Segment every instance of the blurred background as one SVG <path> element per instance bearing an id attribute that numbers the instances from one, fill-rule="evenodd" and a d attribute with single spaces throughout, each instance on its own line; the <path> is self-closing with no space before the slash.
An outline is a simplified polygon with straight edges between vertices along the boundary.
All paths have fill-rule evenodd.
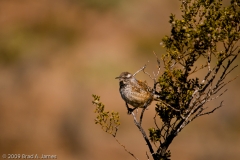
<path id="1" fill-rule="evenodd" d="M 135 72 L 148 61 L 150 61 L 147 68 L 149 72 L 156 71 L 156 60 L 153 54 L 153 50 L 160 56 L 165 53 L 159 44 L 163 35 L 170 35 L 170 26 L 168 22 L 170 13 L 179 14 L 180 1 L 153 0 L 149 1 L 139 0 L 123 0 L 119 1 L 105 0 L 43 0 L 39 1 L 21 0 L 0 0 L 0 7 L 0 136 L 0 154 L 40 154 L 57 155 L 57 159 L 82 160 L 112 160 L 133 159 L 112 137 L 101 130 L 100 126 L 94 124 L 94 107 L 91 102 L 93 94 L 100 95 L 107 110 L 120 112 L 121 125 L 117 136 L 118 140 L 130 151 L 141 160 L 146 159 L 146 151 L 150 153 L 141 135 L 133 122 L 132 116 L 127 115 L 126 107 L 118 92 L 119 84 L 114 78 L 124 71 Z M 199 118 L 185 128 L 176 138 L 171 145 L 172 159 L 184 160 L 188 159 L 199 160 L 212 159 L 210 160 L 240 159 L 240 105 L 239 94 L 240 78 L 228 85 L 228 93 L 210 105 L 217 106 L 223 98 L 225 106 L 219 109 L 213 114 Z M 153 126 L 154 102 L 146 112 L 143 124 L 146 129 Z M 145 75 L 141 73 L 136 78 L 147 80 L 150 86 L 152 81 Z M 240 71 L 239 66 L 228 78 L 234 78 Z"/>

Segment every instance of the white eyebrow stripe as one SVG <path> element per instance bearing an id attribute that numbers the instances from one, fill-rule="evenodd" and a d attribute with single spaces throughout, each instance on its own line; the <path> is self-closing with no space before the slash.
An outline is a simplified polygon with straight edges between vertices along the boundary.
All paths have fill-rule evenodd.
<path id="1" fill-rule="evenodd" d="M 131 74 L 127 74 L 128 79 L 130 76 L 131 78 Z"/>

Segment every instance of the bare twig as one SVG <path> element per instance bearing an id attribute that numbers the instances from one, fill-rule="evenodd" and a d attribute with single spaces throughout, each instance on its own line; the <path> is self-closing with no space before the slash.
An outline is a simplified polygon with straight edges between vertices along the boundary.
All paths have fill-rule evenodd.
<path id="1" fill-rule="evenodd" d="M 229 83 L 233 81 L 237 78 L 238 78 L 238 74 L 236 77 L 223 84 L 220 88 L 216 90 L 217 89 L 213 90 L 215 92 L 213 94 L 219 93 L 217 92 L 219 91 L 225 86 Z"/>
<path id="2" fill-rule="evenodd" d="M 163 104 L 169 107 L 175 111 L 179 112 L 182 111 L 173 107 L 167 103 L 163 101 L 161 101 Z"/>
<path id="3" fill-rule="evenodd" d="M 169 67 L 172 68 L 175 66 L 177 62 L 175 60 L 171 66 Z"/>
<path id="4" fill-rule="evenodd" d="M 229 60 L 226 67 L 223 66 L 224 69 L 221 75 L 214 88 L 215 90 L 219 85 L 219 83 L 223 81 L 229 73 L 233 71 L 238 65 L 235 66 L 231 69 L 229 69 L 231 70 L 227 72 L 227 71 L 232 63 L 233 63 L 236 58 L 237 58 L 238 54 L 237 54 L 230 60 Z"/>
<path id="5" fill-rule="evenodd" d="M 215 97 L 212 98 L 208 97 L 211 98 L 206 101 L 207 102 L 209 102 L 218 98 L 224 94 L 227 90 L 226 88 L 223 92 Z"/>
<path id="6" fill-rule="evenodd" d="M 216 76 L 219 71 L 220 68 L 222 64 L 222 62 L 218 62 L 220 63 L 215 67 L 217 68 L 214 68 L 214 72 L 215 71 L 212 76 L 211 78 L 205 85 L 201 90 L 201 92 L 203 92 L 207 89 L 209 85 L 212 85 L 212 83 Z M 211 70 L 210 69 L 207 75 L 210 74 Z"/>
<path id="7" fill-rule="evenodd" d="M 216 67 L 215 66 L 212 70 L 208 71 L 208 72 L 202 81 L 201 84 L 204 84 L 212 72 L 213 69 L 214 71 Z"/>
<path id="8" fill-rule="evenodd" d="M 211 64 L 210 66 L 211 58 L 211 52 L 209 47 L 208 52 L 208 63 L 207 61 L 208 69 L 209 73 L 211 70 Z"/>
<path id="9" fill-rule="evenodd" d="M 133 74 L 134 77 L 137 73 L 138 73 L 146 68 L 146 63 L 145 65 Z"/>
<path id="10" fill-rule="evenodd" d="M 147 152 L 146 151 L 147 160 L 149 160 L 149 157 Z"/>
<path id="11" fill-rule="evenodd" d="M 203 113 L 198 115 L 198 117 L 201 116 L 213 113 L 215 110 L 223 106 L 223 101 L 221 101 L 220 105 L 217 107 L 216 107 L 212 110 L 208 112 Z"/>
<path id="12" fill-rule="evenodd" d="M 161 69 L 160 62 L 160 61 L 155 52 L 153 52 L 157 60 L 158 66 L 158 70 L 156 75 L 154 73 L 153 71 L 153 73 L 156 81 L 156 77 L 158 77 L 159 74 Z"/>
<path id="13" fill-rule="evenodd" d="M 160 62 L 160 61 L 155 52 L 153 52 L 157 60 L 158 68 L 157 74 L 156 75 L 153 71 L 153 76 L 155 77 L 150 76 L 152 75 L 150 74 L 149 73 L 145 71 L 145 69 L 147 65 L 146 63 L 141 69 L 140 69 L 135 73 L 134 73 L 133 77 L 134 76 L 141 71 L 142 71 L 149 76 L 149 78 L 153 80 L 154 82 L 154 89 L 155 89 L 157 82 L 156 84 L 156 80 L 159 74 L 161 69 Z M 148 62 L 149 64 L 149 61 Z"/>
<path id="14" fill-rule="evenodd" d="M 208 66 L 207 63 L 206 65 L 202 65 L 198 70 L 197 67 L 190 73 L 188 74 L 190 75 L 199 71 L 199 70 L 203 69 Z"/>
<path id="15" fill-rule="evenodd" d="M 134 113 L 132 111 L 132 114 L 134 121 L 135 124 L 138 128 L 142 134 L 143 137 L 147 144 L 151 154 L 153 157 L 153 159 L 155 159 L 154 155 L 155 157 L 154 151 L 151 144 L 149 139 L 148 138 L 148 137 L 145 132 L 141 125 L 140 124 L 137 120 L 137 119 Z"/>
<path id="16" fill-rule="evenodd" d="M 145 106 L 142 110 L 140 117 L 139 123 L 141 126 L 142 122 L 143 116 L 146 109 L 146 108 Z"/>
<path id="17" fill-rule="evenodd" d="M 229 69 L 231 70 L 227 72 L 223 78 L 224 78 L 236 68 L 239 66 L 237 65 L 235 66 L 231 69 Z"/>
<path id="18" fill-rule="evenodd" d="M 157 112 L 154 117 L 154 122 L 156 127 L 160 130 L 156 120 Z"/>
<path id="19" fill-rule="evenodd" d="M 119 140 L 115 137 L 114 137 L 118 144 L 123 147 L 126 152 L 127 152 L 133 157 L 137 160 L 139 160 L 135 155 L 128 150 L 127 150 L 125 146 L 119 142 Z"/>

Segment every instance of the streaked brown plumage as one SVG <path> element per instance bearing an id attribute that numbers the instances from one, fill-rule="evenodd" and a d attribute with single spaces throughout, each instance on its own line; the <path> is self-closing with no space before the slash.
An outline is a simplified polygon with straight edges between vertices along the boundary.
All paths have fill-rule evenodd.
<path id="1" fill-rule="evenodd" d="M 122 72 L 119 77 L 116 77 L 116 79 L 119 79 L 120 88 L 119 89 L 121 96 L 126 103 L 126 105 L 128 109 L 128 113 L 131 113 L 134 109 L 139 108 L 143 108 L 146 104 L 146 103 L 150 101 L 150 104 L 153 100 L 157 100 L 159 96 L 155 94 L 153 94 L 152 89 L 152 88 L 147 85 L 146 84 L 146 83 L 140 81 L 135 78 L 131 73 L 127 72 Z M 132 105 L 134 108 L 132 109 L 128 107 L 128 104 Z"/>

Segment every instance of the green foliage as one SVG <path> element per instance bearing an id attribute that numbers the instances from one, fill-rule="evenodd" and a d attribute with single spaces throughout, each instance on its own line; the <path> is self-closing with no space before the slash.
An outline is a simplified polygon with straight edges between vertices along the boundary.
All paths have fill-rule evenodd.
<path id="1" fill-rule="evenodd" d="M 203 92 L 210 85 L 201 83 L 198 78 L 189 78 L 189 76 L 197 71 L 196 63 L 201 57 L 207 59 L 206 63 L 198 68 L 198 70 L 208 67 L 210 67 L 210 63 L 216 62 L 215 68 L 217 72 L 223 64 L 225 60 L 229 60 L 230 57 L 233 57 L 234 45 L 240 38 L 239 26 L 240 20 L 240 5 L 239 0 L 231 0 L 230 6 L 226 7 L 222 7 L 222 3 L 221 0 L 183 0 L 181 6 L 182 18 L 177 20 L 176 16 L 172 14 L 169 21 L 172 27 L 170 36 L 165 36 L 162 41 L 162 46 L 166 49 L 167 53 L 162 56 L 162 58 L 166 71 L 159 77 L 158 81 L 160 85 L 161 91 L 160 90 L 161 99 L 173 107 L 179 110 L 184 114 L 186 109 L 187 110 L 192 99 L 192 95 L 197 88 Z M 157 104 L 156 111 L 164 122 L 167 123 L 174 117 L 180 118 L 179 112 L 167 109 L 167 107 L 162 104 Z M 224 50 L 220 50 L 220 45 L 224 46 Z"/>
<path id="2" fill-rule="evenodd" d="M 175 116 L 176 118 L 177 113 L 175 112 L 170 108 L 164 104 L 160 102 L 157 104 L 156 105 L 155 110 L 160 117 L 162 121 L 166 124 L 169 124 L 172 118 L 173 119 Z M 151 139 L 151 136 L 150 137 Z"/>
<path id="3" fill-rule="evenodd" d="M 149 130 L 149 136 L 151 141 L 155 143 L 155 142 L 159 141 L 161 137 L 160 138 L 161 133 L 159 129 L 151 128 L 147 129 Z"/>
<path id="4" fill-rule="evenodd" d="M 91 102 L 96 106 L 95 113 L 97 113 L 97 116 L 95 120 L 95 124 L 99 124 L 105 132 L 109 133 L 110 134 L 115 137 L 117 133 L 118 129 L 118 128 L 120 125 L 119 113 L 117 112 L 111 112 L 103 110 L 105 109 L 104 103 L 103 105 L 100 101 L 100 96 L 94 95 L 92 95 L 93 99 L 95 99 Z"/>
<path id="5" fill-rule="evenodd" d="M 176 135 L 189 123 L 199 116 L 206 115 L 212 113 L 218 108 L 222 106 L 222 103 L 210 111 L 203 112 L 206 108 L 204 104 L 221 96 L 224 92 L 216 95 L 221 89 L 229 83 L 224 81 L 227 75 L 238 66 L 230 67 L 239 54 L 240 50 L 237 44 L 240 38 L 240 0 L 231 0 L 229 7 L 223 7 L 221 0 L 182 0 L 181 10 L 183 16 L 178 20 L 174 14 L 170 15 L 171 32 L 171 36 L 165 36 L 160 44 L 166 49 L 166 53 L 161 57 L 164 64 L 164 72 L 158 79 L 157 83 L 160 88 L 159 94 L 161 99 L 156 105 L 155 110 L 163 124 L 159 127 L 156 122 L 156 117 L 154 118 L 157 129 L 153 127 L 149 129 L 149 139 L 155 144 L 159 143 L 159 147 L 157 153 L 163 159 L 168 159 L 167 154 L 167 149 Z M 206 71 L 204 77 L 195 77 L 192 75 L 200 70 Z M 199 65 L 198 61 L 204 61 Z"/>

